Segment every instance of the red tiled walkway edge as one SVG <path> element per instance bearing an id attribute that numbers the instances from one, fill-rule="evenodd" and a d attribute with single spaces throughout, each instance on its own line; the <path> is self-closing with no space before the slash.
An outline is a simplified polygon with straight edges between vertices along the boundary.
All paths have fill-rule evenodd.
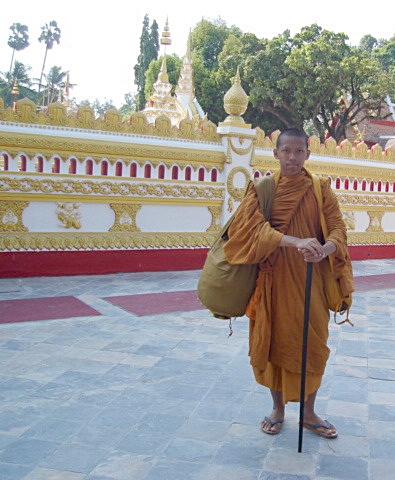
<path id="1" fill-rule="evenodd" d="M 100 313 L 73 296 L 63 296 L 59 297 L 52 297 L 6 300 L 0 301 L 0 324 L 42 320 L 48 320 L 87 316 L 92 316 L 101 315 Z"/>

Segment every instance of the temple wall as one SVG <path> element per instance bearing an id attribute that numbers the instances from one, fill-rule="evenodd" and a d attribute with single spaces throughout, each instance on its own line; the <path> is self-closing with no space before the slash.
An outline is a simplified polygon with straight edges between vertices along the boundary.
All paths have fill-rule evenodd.
<path id="1" fill-rule="evenodd" d="M 113 110 L 103 119 L 95 119 L 91 110 L 85 107 L 72 116 L 57 104 L 52 105 L 47 113 L 36 114 L 34 104 L 26 100 L 20 100 L 17 111 L 0 109 L 0 251 L 2 255 L 0 277 L 47 275 L 62 275 L 129 271 L 191 269 L 201 268 L 207 251 L 220 227 L 236 209 L 242 199 L 248 180 L 272 173 L 279 167 L 272 154 L 278 131 L 269 137 L 262 131 L 246 125 L 221 124 L 217 127 L 207 120 L 196 126 L 191 120 L 182 121 L 177 128 L 165 117 L 159 117 L 154 125 L 149 124 L 141 113 L 134 114 L 126 125 Z M 337 195 L 348 229 L 350 251 L 353 258 L 382 258 L 395 256 L 395 149 L 384 151 L 378 145 L 369 150 L 364 144 L 355 146 L 346 141 L 337 146 L 331 138 L 322 146 L 316 137 L 310 137 L 311 158 L 305 165 L 314 173 L 330 177 L 332 186 Z"/>

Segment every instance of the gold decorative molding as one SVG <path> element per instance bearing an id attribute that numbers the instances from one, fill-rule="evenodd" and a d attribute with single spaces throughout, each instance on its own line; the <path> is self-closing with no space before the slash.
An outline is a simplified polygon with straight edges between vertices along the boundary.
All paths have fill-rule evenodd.
<path id="1" fill-rule="evenodd" d="M 357 179 L 369 181 L 383 181 L 395 182 L 395 168 L 387 167 L 389 168 L 367 166 L 363 164 L 355 165 L 336 163 L 332 163 L 328 161 L 319 162 L 311 158 L 306 163 L 306 168 L 313 173 L 334 179 L 339 178 L 343 181 L 346 179 L 352 180 Z M 258 155 L 255 150 L 255 154 L 250 165 L 256 170 L 262 172 L 271 171 L 275 171 L 279 169 L 279 162 L 271 156 Z"/>
<path id="2" fill-rule="evenodd" d="M 386 212 L 395 210 L 395 195 L 386 193 L 376 193 L 372 192 L 360 193 L 350 191 L 350 192 L 342 190 L 343 191 L 335 191 L 339 203 L 341 207 L 351 206 L 355 209 L 364 210 L 378 210 L 382 211 L 385 207 Z"/>
<path id="3" fill-rule="evenodd" d="M 27 232 L 28 228 L 23 225 L 22 216 L 24 210 L 29 204 L 29 202 L 21 201 L 8 201 L 0 200 L 0 232 Z"/>
<path id="4" fill-rule="evenodd" d="M 25 98 L 16 102 L 16 109 L 9 108 L 5 110 L 3 104 L 0 107 L 0 120 L 8 122 L 21 123 L 48 126 L 58 126 L 72 128 L 106 131 L 127 134 L 135 134 L 155 136 L 166 136 L 174 138 L 184 138 L 196 140 L 201 140 L 218 143 L 222 141 L 216 131 L 216 125 L 206 118 L 194 122 L 191 130 L 183 124 L 187 120 L 181 120 L 179 127 L 165 128 L 163 122 L 153 125 L 148 122 L 146 116 L 141 112 L 132 113 L 128 119 L 123 120 L 122 115 L 115 109 L 108 110 L 103 117 L 96 118 L 93 110 L 87 106 L 82 106 L 75 112 L 68 112 L 64 105 L 57 102 L 50 105 L 48 111 L 37 113 L 37 106 L 30 100 Z"/>
<path id="5" fill-rule="evenodd" d="M 198 199 L 209 199 L 222 200 L 223 196 L 223 189 L 222 185 L 212 186 L 206 184 L 200 185 L 190 185 L 174 183 L 170 184 L 162 182 L 154 183 L 147 183 L 138 181 L 120 182 L 84 180 L 70 180 L 63 178 L 57 178 L 23 177 L 19 178 L 0 175 L 0 194 L 8 192 L 15 192 L 37 194 L 42 192 L 48 194 L 61 194 L 102 195 L 107 197 L 115 195 L 118 196 L 152 197 L 156 198 L 171 197 L 179 199 L 183 198 Z"/>
<path id="6" fill-rule="evenodd" d="M 203 232 L 143 232 L 119 232 L 97 233 L 70 232 L 60 233 L 38 233 L 0 232 L 0 251 L 78 250 L 146 249 L 151 248 L 210 248 L 218 232 L 218 230 Z M 395 245 L 395 232 L 352 232 L 348 231 L 348 242 L 349 246 L 358 245 Z"/>
<path id="7" fill-rule="evenodd" d="M 395 147 L 390 147 L 385 150 L 377 144 L 370 149 L 363 141 L 356 146 L 347 140 L 343 140 L 338 146 L 333 138 L 329 138 L 322 144 L 317 136 L 311 136 L 309 139 L 309 148 L 312 155 L 326 156 L 339 158 L 356 159 L 361 161 L 362 168 L 364 161 L 377 161 L 391 164 L 395 164 Z M 263 149 L 272 150 L 275 148 L 276 141 L 280 131 L 273 132 L 270 137 L 265 136 L 265 132 L 257 127 L 256 130 L 255 147 Z M 270 158 L 270 155 L 258 155 L 258 165 L 263 157 Z M 313 160 L 309 160 L 310 165 Z"/>
<path id="8" fill-rule="evenodd" d="M 231 170 L 228 175 L 227 182 L 227 189 L 231 197 L 235 200 L 239 202 L 242 200 L 245 194 L 248 183 L 251 179 L 251 173 L 247 168 L 243 167 L 236 167 Z M 242 173 L 245 177 L 245 185 L 242 187 L 234 187 L 233 182 L 234 178 L 237 173 Z"/>
<path id="9" fill-rule="evenodd" d="M 249 146 L 244 148 L 242 147 L 237 147 L 234 145 L 231 137 L 228 137 L 229 147 L 230 145 L 231 150 L 237 154 L 238 155 L 244 155 L 248 154 L 253 150 L 254 146 L 254 142 L 252 141 L 251 141 Z M 240 137 L 240 143 L 244 140 L 242 139 L 244 138 Z"/>
<path id="10" fill-rule="evenodd" d="M 214 166 L 221 171 L 225 160 L 224 152 L 218 152 L 202 148 L 198 150 L 166 145 L 158 146 L 122 142 L 98 140 L 82 138 L 75 138 L 68 136 L 60 136 L 38 135 L 26 133 L 15 133 L 1 132 L 0 148 L 7 151 L 12 156 L 16 156 L 22 152 L 32 158 L 39 153 L 49 159 L 54 156 L 58 157 L 64 162 L 71 158 L 75 158 L 80 162 L 88 158 L 93 158 L 97 164 L 102 160 L 106 160 L 112 165 L 118 161 L 122 161 L 127 165 L 134 161 L 142 165 L 148 161 L 158 164 L 162 162 L 169 167 L 176 163 L 180 166 L 190 165 L 197 167 L 203 166 L 208 169 Z"/>
<path id="11" fill-rule="evenodd" d="M 125 249 L 173 248 L 209 248 L 212 244 L 215 238 L 216 232 L 190 232 L 186 233 L 174 232 L 128 232 L 88 233 L 79 232 L 73 233 L 8 233 L 6 234 L 0 233 L 0 251 L 57 250 L 102 250 Z"/>
<path id="12" fill-rule="evenodd" d="M 350 246 L 355 245 L 395 245 L 395 232 L 347 232 L 348 239 L 348 243 Z"/>
<path id="13" fill-rule="evenodd" d="M 116 232 L 119 231 L 136 232 L 140 231 L 136 224 L 136 217 L 137 213 L 141 208 L 141 204 L 125 204 L 115 203 L 117 204 L 109 203 L 115 214 L 115 220 L 113 226 L 108 230 Z"/>

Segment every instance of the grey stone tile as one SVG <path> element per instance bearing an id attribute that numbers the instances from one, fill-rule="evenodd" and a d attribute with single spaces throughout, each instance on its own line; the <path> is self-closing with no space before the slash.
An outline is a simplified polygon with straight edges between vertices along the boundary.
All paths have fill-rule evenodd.
<path id="1" fill-rule="evenodd" d="M 96 467 L 83 480 L 143 480 L 152 467 L 156 464 L 157 458 L 150 455 L 134 455 L 124 452 L 114 451 L 100 461 Z"/>
<path id="2" fill-rule="evenodd" d="M 8 463 L 2 463 L 0 460 L 0 478 L 3 480 L 20 480 L 25 479 L 27 474 L 31 471 L 32 467 L 30 466 L 16 464 Z"/>
<path id="3" fill-rule="evenodd" d="M 395 461 L 392 456 L 384 461 L 381 459 L 371 459 L 370 466 L 370 480 L 393 480 L 394 476 L 395 466 Z"/>
<path id="4" fill-rule="evenodd" d="M 40 467 L 35 467 L 23 480 L 85 480 L 85 474 L 78 473 L 67 471 L 62 471 L 42 468 Z"/>
<path id="5" fill-rule="evenodd" d="M 70 471 L 80 473 L 89 473 L 107 453 L 106 450 L 103 450 L 87 446 L 64 444 L 66 445 L 61 445 L 50 455 L 40 462 L 39 466 L 50 469 Z"/>
<path id="6" fill-rule="evenodd" d="M 58 443 L 66 442 L 71 436 L 74 433 L 80 428 L 80 423 L 64 420 L 54 419 L 51 417 L 46 417 L 37 422 L 22 435 L 21 438 L 32 439 L 38 439 Z"/>
<path id="7" fill-rule="evenodd" d="M 13 443 L 7 445 L 0 453 L 0 462 L 34 466 L 50 455 L 52 453 L 59 447 L 59 443 L 37 439 L 30 438 L 16 439 Z"/>
<path id="8" fill-rule="evenodd" d="M 347 456 L 323 455 L 319 459 L 317 472 L 322 476 L 327 477 L 327 476 L 344 480 L 356 479 L 361 480 L 369 480 L 369 470 L 368 461 L 364 459 Z"/>
<path id="9" fill-rule="evenodd" d="M 316 404 L 317 412 L 335 424 L 339 431 L 339 439 L 328 441 L 305 431 L 303 437 L 303 452 L 298 454 L 298 403 L 288 403 L 286 410 L 286 421 L 280 434 L 276 436 L 264 435 L 259 429 L 259 422 L 272 408 L 269 391 L 255 382 L 248 357 L 248 320 L 244 317 L 233 323 L 234 335 L 228 339 L 228 323 L 213 319 L 205 310 L 137 317 L 108 304 L 100 296 L 166 291 L 196 288 L 199 271 L 191 272 L 145 272 L 134 274 L 26 279 L 22 279 L 13 298 L 25 298 L 73 294 L 101 312 L 102 316 L 0 325 L 0 359 L 3 369 L 0 379 L 0 452 L 9 455 L 12 444 L 27 440 L 57 444 L 52 456 L 45 458 L 45 443 L 38 450 L 41 463 L 25 466 L 0 459 L 0 478 L 34 480 L 171 480 L 188 478 L 195 480 L 364 480 L 370 467 L 370 480 L 391 480 L 394 420 L 395 391 L 394 387 L 395 295 L 395 290 L 355 292 L 352 317 L 356 324 L 354 328 L 329 324 L 331 353 Z M 361 274 L 376 274 L 384 269 L 393 274 L 395 263 L 384 261 L 353 262 Z"/>
<path id="10" fill-rule="evenodd" d="M 170 442 L 164 452 L 165 458 L 175 460 L 183 461 L 187 462 L 204 463 L 210 462 L 218 448 L 218 444 L 214 442 L 208 442 L 194 439 L 176 438 Z"/>

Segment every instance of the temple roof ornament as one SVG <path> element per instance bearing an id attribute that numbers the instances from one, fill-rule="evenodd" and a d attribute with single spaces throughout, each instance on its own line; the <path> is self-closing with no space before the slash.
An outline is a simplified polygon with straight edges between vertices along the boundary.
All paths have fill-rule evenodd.
<path id="1" fill-rule="evenodd" d="M 189 118 L 191 119 L 196 116 L 204 119 L 204 113 L 195 96 L 195 91 L 193 77 L 193 73 L 191 49 L 191 31 L 188 36 L 187 49 L 183 62 L 175 92 L 176 99 L 179 101 L 187 113 Z"/>
<path id="2" fill-rule="evenodd" d="M 241 117 L 245 112 L 248 105 L 248 96 L 244 90 L 241 85 L 241 81 L 239 71 L 239 67 L 237 67 L 237 70 L 232 87 L 228 90 L 224 96 L 224 108 L 228 115 L 223 123 L 230 124 L 245 124 L 245 120 Z"/>
<path id="3" fill-rule="evenodd" d="M 178 126 L 182 120 L 186 119 L 199 121 L 205 118 L 204 113 L 195 96 L 191 55 L 191 34 L 189 34 L 186 54 L 184 57 L 177 86 L 175 90 L 175 95 L 171 95 L 172 85 L 169 81 L 167 70 L 166 46 L 171 44 L 170 32 L 168 24 L 168 19 L 166 23 L 161 39 L 161 44 L 164 45 L 164 53 L 161 67 L 157 81 L 153 84 L 154 92 L 150 97 L 143 112 L 149 123 L 154 124 L 157 118 L 164 115 L 170 119 L 173 126 Z"/>

